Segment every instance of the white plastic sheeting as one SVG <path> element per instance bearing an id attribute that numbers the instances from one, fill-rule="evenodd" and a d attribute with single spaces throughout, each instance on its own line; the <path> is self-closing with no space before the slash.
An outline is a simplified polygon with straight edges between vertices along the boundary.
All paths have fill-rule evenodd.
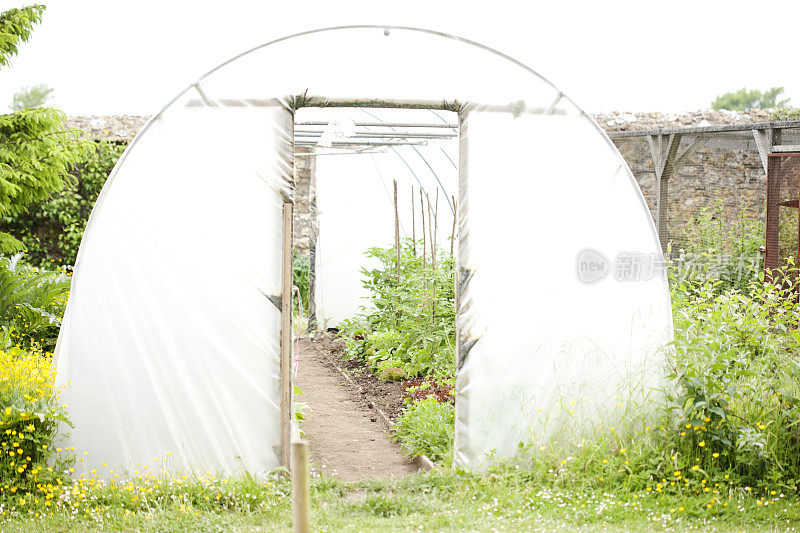
<path id="1" fill-rule="evenodd" d="M 589 120 L 577 113 L 564 116 L 513 115 L 472 111 L 466 120 L 468 163 L 462 189 L 462 244 L 459 266 L 464 283 L 457 317 L 463 363 L 457 378 L 456 463 L 464 465 L 479 464 L 492 454 L 501 457 L 514 456 L 519 442 L 549 449 L 579 445 L 584 438 L 629 425 L 661 384 L 662 359 L 659 351 L 670 339 L 671 308 L 664 277 L 639 267 L 641 276 L 620 276 L 611 261 L 631 253 L 636 262 L 662 260 L 645 205 L 626 165 Z M 575 272 L 584 250 L 591 258 L 606 257 L 608 269 L 604 278 L 580 277 Z"/>
<path id="2" fill-rule="evenodd" d="M 325 98 L 429 102 L 439 109 L 468 110 L 461 139 L 458 217 L 458 331 L 462 365 L 457 377 L 456 463 L 480 466 L 490 454 L 511 456 L 519 442 L 566 441 L 613 420 L 621 406 L 643 405 L 659 377 L 659 349 L 670 336 L 671 322 L 666 281 L 660 276 L 624 281 L 615 279 L 613 265 L 605 278 L 582 284 L 575 271 L 581 253 L 610 262 L 623 253 L 662 260 L 648 211 L 628 168 L 600 128 L 548 82 L 523 65 L 479 45 L 433 32 L 400 28 L 358 27 L 311 32 L 258 47 L 213 70 L 173 101 L 137 137 L 99 199 L 82 244 L 57 353 L 57 379 L 75 427 L 65 444 L 89 453 L 80 468 L 132 473 L 147 463 L 151 471 L 263 471 L 278 465 L 280 440 L 279 363 L 280 315 L 270 297 L 279 296 L 281 201 L 292 198 L 290 112 L 283 108 L 325 104 Z M 370 187 L 354 174 L 352 186 L 362 187 L 347 209 L 385 201 L 385 189 Z M 333 251 L 352 237 L 332 224 L 321 245 Z M 332 178 L 340 170 L 321 170 Z"/>
<path id="3" fill-rule="evenodd" d="M 159 471 L 263 472 L 279 465 L 280 427 L 279 345 L 280 311 L 266 296 L 280 294 L 282 221 L 280 192 L 289 188 L 286 120 L 291 113 L 280 107 L 250 109 L 179 107 L 153 121 L 119 167 L 95 208 L 79 254 L 71 294 L 57 349 L 57 380 L 74 426 L 63 446 L 74 447 L 83 460 L 76 465 L 79 473 L 97 469 L 101 476 Z"/>

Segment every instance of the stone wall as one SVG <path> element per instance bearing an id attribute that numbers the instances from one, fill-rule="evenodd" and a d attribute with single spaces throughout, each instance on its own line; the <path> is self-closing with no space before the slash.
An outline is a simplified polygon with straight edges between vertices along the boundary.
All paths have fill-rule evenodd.
<path id="1" fill-rule="evenodd" d="M 765 217 L 766 189 L 766 176 L 757 152 L 741 150 L 702 149 L 695 153 L 670 181 L 668 200 L 668 238 L 679 245 L 685 240 L 687 229 L 705 209 L 715 209 L 718 201 L 722 207 L 720 214 L 724 220 L 732 221 L 740 215 L 763 222 Z M 680 114 L 644 113 L 613 113 L 592 115 L 598 124 L 607 131 L 633 131 L 770 122 L 772 110 L 752 110 L 745 112 L 721 110 L 717 111 L 702 111 Z M 645 138 L 629 140 L 619 140 L 615 143 L 634 174 L 655 220 L 656 194 L 656 179 L 648 144 Z"/>
<path id="2" fill-rule="evenodd" d="M 688 228 L 705 209 L 717 211 L 717 202 L 722 206 L 720 214 L 724 220 L 732 221 L 743 213 L 749 218 L 765 221 L 766 179 L 758 153 L 740 150 L 702 149 L 696 152 L 669 182 L 668 205 L 668 238 L 678 244 L 684 242 Z M 657 187 L 654 169 L 647 142 L 642 139 L 616 142 L 619 149 L 635 176 L 655 221 Z"/>

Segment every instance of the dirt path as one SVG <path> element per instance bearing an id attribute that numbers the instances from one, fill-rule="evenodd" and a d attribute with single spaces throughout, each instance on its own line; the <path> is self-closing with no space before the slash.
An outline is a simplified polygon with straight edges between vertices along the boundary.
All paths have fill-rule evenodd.
<path id="1" fill-rule="evenodd" d="M 417 467 L 402 458 L 399 446 L 388 440 L 388 429 L 353 388 L 332 365 L 331 356 L 326 353 L 326 343 L 316 342 L 310 339 L 301 339 L 300 363 L 296 383 L 303 393 L 298 399 L 311 407 L 311 417 L 300 425 L 310 442 L 312 472 L 327 476 L 335 476 L 344 481 L 351 481 L 390 476 L 400 477 L 418 471 Z"/>

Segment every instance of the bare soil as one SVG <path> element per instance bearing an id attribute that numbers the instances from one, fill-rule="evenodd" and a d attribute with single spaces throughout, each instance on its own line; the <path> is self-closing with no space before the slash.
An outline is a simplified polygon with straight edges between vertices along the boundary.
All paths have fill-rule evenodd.
<path id="1" fill-rule="evenodd" d="M 403 458 L 399 446 L 389 440 L 389 430 L 375 411 L 369 408 L 369 401 L 359 386 L 353 386 L 333 367 L 340 362 L 334 352 L 341 354 L 341 346 L 327 334 L 316 339 L 302 338 L 300 345 L 300 359 L 296 383 L 303 393 L 298 399 L 311 407 L 310 417 L 299 426 L 310 441 L 312 475 L 333 476 L 345 481 L 352 481 L 391 476 L 398 477 L 417 472 L 418 468 L 414 463 Z M 389 384 L 398 386 L 401 394 L 402 384 Z M 384 396 L 391 397 L 388 391 Z"/>
<path id="2" fill-rule="evenodd" d="M 345 354 L 345 346 L 344 341 L 330 334 L 326 334 L 319 341 L 333 357 L 336 365 L 353 379 L 362 390 L 363 396 L 378 406 L 388 417 L 391 421 L 396 422 L 404 410 L 403 398 L 405 391 L 404 383 L 397 381 L 383 382 L 361 362 L 353 360 L 345 361 L 341 359 Z"/>

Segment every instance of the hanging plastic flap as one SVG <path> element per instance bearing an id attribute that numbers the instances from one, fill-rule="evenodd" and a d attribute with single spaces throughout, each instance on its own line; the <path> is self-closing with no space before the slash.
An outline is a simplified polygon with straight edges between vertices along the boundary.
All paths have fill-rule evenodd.
<path id="1" fill-rule="evenodd" d="M 457 317 L 461 366 L 457 379 L 455 464 L 469 466 L 484 465 L 490 458 L 515 456 L 519 445 L 568 449 L 603 431 L 620 431 L 657 397 L 664 365 L 662 349 L 670 339 L 671 311 L 660 249 L 639 191 L 624 161 L 590 120 L 581 115 L 514 115 L 477 111 L 467 112 L 461 140 L 468 160 L 461 173 L 460 241 L 457 285 L 459 306 Z M 627 256 L 635 260 L 640 272 L 621 271 Z"/>
<path id="2" fill-rule="evenodd" d="M 57 351 L 57 383 L 75 429 L 63 428 L 68 435 L 62 447 L 74 447 L 81 459 L 78 473 L 96 470 L 103 477 L 158 471 L 242 472 L 262 473 L 280 465 L 280 389 L 279 366 L 280 312 L 272 300 L 280 297 L 282 220 L 281 209 L 291 177 L 291 113 L 283 108 L 176 107 L 157 118 L 124 158 L 99 200 L 83 241 Z"/>

